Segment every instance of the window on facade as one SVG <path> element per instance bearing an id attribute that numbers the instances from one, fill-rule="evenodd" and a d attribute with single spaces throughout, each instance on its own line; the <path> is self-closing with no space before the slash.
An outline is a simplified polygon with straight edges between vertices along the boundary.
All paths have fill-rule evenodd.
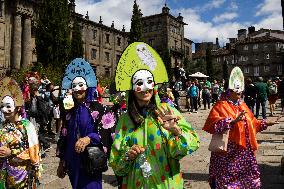
<path id="1" fill-rule="evenodd" d="M 110 41 L 110 35 L 109 34 L 105 34 L 106 39 L 106 43 L 108 43 L 109 45 Z"/>
<path id="2" fill-rule="evenodd" d="M 189 47 L 187 46 L 185 46 L 186 55 L 187 55 L 191 54 L 189 52 Z"/>
<path id="3" fill-rule="evenodd" d="M 105 52 L 105 61 L 108 62 L 110 61 L 110 53 L 109 52 Z"/>
<path id="4" fill-rule="evenodd" d="M 174 42 L 175 44 L 174 48 L 177 49 L 177 45 L 178 41 L 175 40 Z"/>
<path id="5" fill-rule="evenodd" d="M 244 73 L 249 73 L 249 67 L 244 67 Z"/>
<path id="6" fill-rule="evenodd" d="M 248 45 L 245 45 L 243 49 L 244 50 L 248 50 Z"/>
<path id="7" fill-rule="evenodd" d="M 96 59 L 97 50 L 96 49 L 92 49 L 91 51 L 91 55 L 92 59 Z"/>
<path id="8" fill-rule="evenodd" d="M 266 59 L 270 59 L 270 55 L 268 54 L 266 54 Z"/>
<path id="9" fill-rule="evenodd" d="M 254 55 L 255 57 L 256 62 L 258 59 L 258 55 Z"/>
<path id="10" fill-rule="evenodd" d="M 255 66 L 257 67 L 254 67 L 254 76 L 259 76 L 259 66 Z"/>
<path id="11" fill-rule="evenodd" d="M 106 77 L 110 77 L 110 69 L 109 68 L 105 68 L 105 75 Z"/>
<path id="12" fill-rule="evenodd" d="M 4 15 L 3 10 L 4 2 L 2 1 L 0 1 L 0 17 L 3 17 L 3 13 Z"/>
<path id="13" fill-rule="evenodd" d="M 270 70 L 270 66 L 264 66 L 264 72 L 269 72 Z"/>
<path id="14" fill-rule="evenodd" d="M 93 40 L 96 40 L 97 36 L 97 30 L 93 30 Z"/>
<path id="15" fill-rule="evenodd" d="M 149 39 L 149 45 L 152 46 L 153 46 L 154 39 Z"/>
<path id="16" fill-rule="evenodd" d="M 121 46 L 121 38 L 119 37 L 117 37 L 117 45 L 120 46 Z"/>
<path id="17" fill-rule="evenodd" d="M 118 63 L 120 59 L 121 55 L 116 55 L 116 63 Z"/>
<path id="18" fill-rule="evenodd" d="M 282 74 L 282 65 L 280 64 L 278 65 L 277 66 L 277 71 L 279 75 Z"/>
<path id="19" fill-rule="evenodd" d="M 258 44 L 254 44 L 253 46 L 253 50 L 259 49 L 258 48 Z"/>
<path id="20" fill-rule="evenodd" d="M 267 48 L 269 46 L 266 44 L 264 44 L 264 48 Z"/>

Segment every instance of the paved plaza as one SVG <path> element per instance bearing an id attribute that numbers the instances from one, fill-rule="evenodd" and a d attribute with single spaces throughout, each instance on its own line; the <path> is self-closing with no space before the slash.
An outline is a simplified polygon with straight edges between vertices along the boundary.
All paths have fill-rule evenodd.
<path id="1" fill-rule="evenodd" d="M 281 157 L 284 152 L 284 116 L 278 124 L 268 128 L 266 131 L 258 134 L 259 149 L 257 154 L 257 158 L 261 171 L 263 187 L 265 189 L 284 189 L 284 176 L 280 176 L 280 163 Z M 194 153 L 186 157 L 181 160 L 181 167 L 185 181 L 184 188 L 209 189 L 209 186 L 207 182 L 210 153 L 208 150 L 208 146 L 211 138 L 211 135 L 201 130 L 210 110 L 201 110 L 197 113 L 190 114 L 187 112 L 183 114 L 196 130 L 200 137 L 201 145 L 199 149 Z M 53 144 L 52 149 L 48 152 L 46 157 L 43 162 L 44 169 L 41 188 L 44 189 L 60 189 L 71 188 L 68 178 L 60 179 L 56 176 L 56 171 L 58 163 L 58 158 L 55 157 L 55 144 Z M 103 188 L 110 189 L 116 188 L 116 179 L 111 168 L 103 174 Z M 277 111 L 278 115 L 281 112 Z"/>

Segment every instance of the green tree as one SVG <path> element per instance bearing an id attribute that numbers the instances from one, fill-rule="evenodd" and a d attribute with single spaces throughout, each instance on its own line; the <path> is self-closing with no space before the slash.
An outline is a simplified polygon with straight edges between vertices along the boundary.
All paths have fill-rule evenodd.
<path id="1" fill-rule="evenodd" d="M 211 50 L 212 50 L 211 48 L 207 48 L 206 51 L 206 69 L 207 75 L 211 77 L 214 73 L 213 67 L 213 63 Z"/>
<path id="2" fill-rule="evenodd" d="M 37 58 L 38 62 L 46 66 L 51 65 L 54 67 L 60 67 L 63 69 L 69 63 L 70 59 L 69 55 L 70 53 L 70 32 L 69 28 L 70 18 L 70 14 L 68 6 L 68 0 L 42 0 L 39 8 L 37 21 L 36 36 L 36 44 Z"/>
<path id="3" fill-rule="evenodd" d="M 173 74 L 173 70 L 171 66 L 171 58 L 169 49 L 164 49 L 164 50 L 161 55 L 161 57 L 165 65 L 168 75 L 169 81 L 171 81 L 173 77 L 174 73 Z"/>
<path id="4" fill-rule="evenodd" d="M 131 20 L 131 27 L 129 35 L 129 44 L 133 43 L 134 42 L 139 42 L 143 41 L 142 32 L 142 23 L 141 19 L 142 15 L 141 10 L 137 4 L 136 0 L 134 0 L 133 11 L 132 17 Z"/>
<path id="5" fill-rule="evenodd" d="M 70 58 L 73 59 L 78 58 L 82 58 L 83 56 L 83 43 L 81 29 L 77 19 L 74 19 L 73 24 L 72 36 L 71 45 L 71 49 Z"/>
<path id="6" fill-rule="evenodd" d="M 222 69 L 223 75 L 223 79 L 225 79 L 227 81 L 229 77 L 228 72 L 228 61 L 226 61 L 228 60 L 224 61 Z"/>

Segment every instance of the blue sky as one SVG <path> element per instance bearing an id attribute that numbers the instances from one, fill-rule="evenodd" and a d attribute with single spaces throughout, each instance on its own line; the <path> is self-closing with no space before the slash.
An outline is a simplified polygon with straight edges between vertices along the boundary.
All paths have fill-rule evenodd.
<path id="1" fill-rule="evenodd" d="M 263 28 L 282 30 L 281 0 L 165 0 L 136 0 L 144 16 L 160 13 L 166 1 L 170 9 L 172 15 L 177 16 L 180 12 L 184 17 L 184 21 L 189 24 L 185 28 L 185 36 L 195 42 L 211 41 L 215 41 L 217 36 L 221 42 L 221 45 L 226 43 L 228 37 L 236 37 L 238 29 L 246 28 L 253 25 L 258 29 Z M 115 28 L 121 29 L 123 24 L 129 32 L 132 12 L 133 0 L 76 0 L 76 11 L 84 15 L 88 11 L 91 20 L 98 22 L 100 16 L 102 16 L 103 22 L 106 25 L 110 26 L 113 20 L 115 24 Z"/>

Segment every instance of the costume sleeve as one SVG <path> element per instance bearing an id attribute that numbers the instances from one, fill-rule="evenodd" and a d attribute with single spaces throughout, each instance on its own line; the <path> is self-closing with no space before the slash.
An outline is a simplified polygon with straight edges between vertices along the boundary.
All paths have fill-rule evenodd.
<path id="1" fill-rule="evenodd" d="M 62 125 L 64 126 L 61 129 L 59 138 L 57 142 L 56 155 L 58 157 L 62 160 L 66 159 L 64 158 L 65 150 L 67 143 L 67 120 L 65 118 L 61 121 L 63 121 Z M 66 117 L 68 115 L 67 113 Z"/>
<path id="2" fill-rule="evenodd" d="M 101 139 L 100 135 L 96 133 L 90 133 L 87 135 L 91 140 L 90 144 L 92 145 L 96 145 L 100 143 Z"/>
<path id="3" fill-rule="evenodd" d="M 182 134 L 178 136 L 175 136 L 171 134 L 169 136 L 167 148 L 169 153 L 171 157 L 179 160 L 188 154 L 190 154 L 195 151 L 199 148 L 200 141 L 198 136 L 196 132 L 186 120 L 182 116 L 179 111 L 173 108 L 170 108 L 175 112 L 173 113 L 181 118 L 178 122 L 177 126 L 181 128 L 182 132 Z"/>
<path id="4" fill-rule="evenodd" d="M 123 115 L 124 116 L 121 116 L 117 124 L 116 129 L 116 133 L 114 137 L 114 142 L 112 145 L 109 162 L 109 164 L 113 169 L 116 175 L 120 176 L 124 176 L 127 175 L 129 171 L 131 166 L 132 166 L 132 162 L 126 160 L 126 153 L 130 148 L 127 143 L 128 141 L 129 136 L 127 136 L 126 131 L 123 131 L 122 129 L 122 125 L 124 125 L 126 121 L 127 117 Z"/>
<path id="5" fill-rule="evenodd" d="M 259 120 L 257 120 L 254 116 L 253 120 L 253 124 L 255 128 L 256 132 L 256 133 L 266 130 L 268 126 L 267 127 L 266 120 L 265 119 Z"/>
<path id="6" fill-rule="evenodd" d="M 226 130 L 234 128 L 233 127 L 230 123 L 232 120 L 232 118 L 223 116 L 220 112 L 223 108 L 222 101 L 221 103 L 220 101 L 215 104 L 210 112 L 202 130 L 203 130 L 211 134 L 218 133 L 224 133 Z"/>

